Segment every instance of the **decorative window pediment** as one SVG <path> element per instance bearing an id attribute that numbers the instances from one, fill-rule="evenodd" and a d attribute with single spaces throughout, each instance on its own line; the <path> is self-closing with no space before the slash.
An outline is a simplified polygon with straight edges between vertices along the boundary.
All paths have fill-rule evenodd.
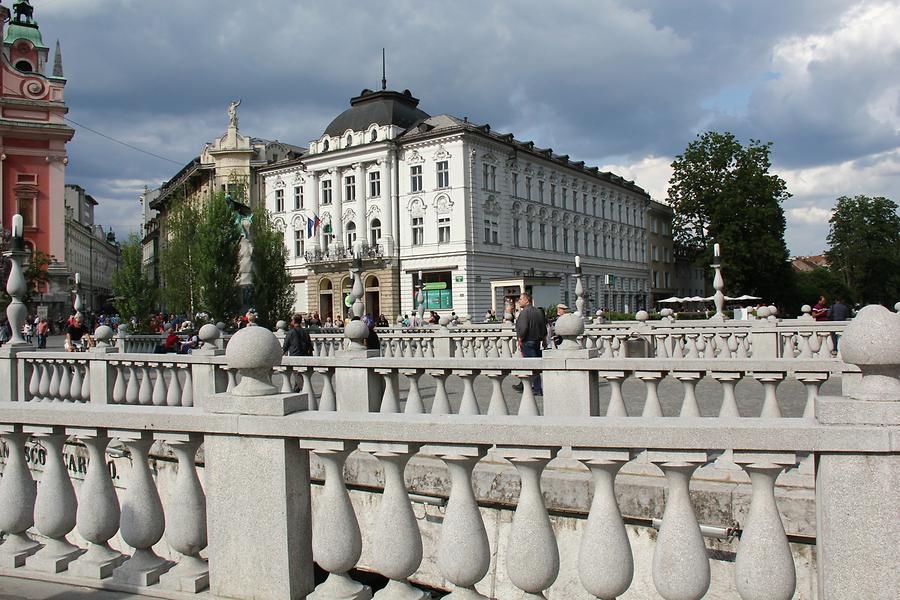
<path id="1" fill-rule="evenodd" d="M 351 208 L 347 208 L 349 209 L 345 210 L 342 216 L 342 222 L 346 222 L 355 219 L 356 215 L 355 210 Z"/>
<path id="2" fill-rule="evenodd" d="M 451 156 L 451 155 L 442 144 L 441 144 L 435 154 L 435 160 L 448 160 Z"/>
<path id="3" fill-rule="evenodd" d="M 452 208 L 453 204 L 452 200 L 446 195 L 442 194 L 434 200 L 434 206 L 438 214 L 446 214 L 450 213 Z"/>
<path id="4" fill-rule="evenodd" d="M 275 183 L 275 188 L 278 189 L 283 189 L 286 185 L 284 181 L 281 176 L 278 176 Z"/>
<path id="5" fill-rule="evenodd" d="M 491 164 L 495 164 L 497 163 L 497 159 L 495 155 L 491 152 L 489 151 L 482 156 L 483 161 Z"/>
<path id="6" fill-rule="evenodd" d="M 417 150 L 413 150 L 408 153 L 405 159 L 407 163 L 412 164 L 422 164 L 425 160 L 420 154 Z"/>
<path id="7" fill-rule="evenodd" d="M 419 217 L 424 216 L 426 208 L 425 204 L 422 199 L 417 197 L 410 200 L 409 204 L 407 209 L 410 214 L 415 217 Z"/>

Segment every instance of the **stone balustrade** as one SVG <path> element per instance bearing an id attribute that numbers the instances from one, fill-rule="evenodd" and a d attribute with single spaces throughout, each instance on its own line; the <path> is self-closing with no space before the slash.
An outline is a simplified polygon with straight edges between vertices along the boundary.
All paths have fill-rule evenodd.
<path id="1" fill-rule="evenodd" d="M 844 356 L 862 375 L 850 397 L 815 397 L 822 378 L 842 370 L 840 362 L 819 359 L 687 358 L 672 362 L 651 358 L 602 358 L 579 342 L 584 332 L 568 324 L 557 356 L 543 359 L 380 357 L 364 348 L 365 328 L 347 327 L 348 345 L 331 357 L 282 358 L 274 334 L 256 326 L 234 335 L 226 353 L 150 360 L 145 356 L 103 352 L 65 355 L 27 352 L 5 357 L 4 375 L 12 376 L 0 389 L 0 436 L 7 448 L 0 488 L 0 573 L 158 595 L 209 590 L 213 596 L 237 598 L 371 598 L 372 591 L 353 577 L 362 560 L 389 582 L 375 598 L 428 598 L 416 583 L 435 570 L 452 598 L 612 598 L 628 594 L 637 571 L 650 570 L 654 590 L 663 598 L 700 599 L 716 582 L 690 490 L 697 470 L 725 454 L 747 474 L 752 490 L 727 588 L 743 599 L 787 599 L 796 596 L 797 571 L 775 492 L 776 480 L 808 454 L 815 454 L 817 598 L 897 598 L 900 588 L 894 543 L 900 533 L 896 496 L 900 481 L 900 348 L 898 315 L 873 306 L 844 331 Z M 664 478 L 666 495 L 649 565 L 638 564 L 614 490 L 622 467 L 636 463 L 654 466 Z M 577 461 L 593 475 L 593 499 L 576 554 L 559 552 L 564 530 L 555 526 L 542 493 L 542 475 L 551 461 Z M 445 463 L 451 483 L 437 536 L 425 539 L 403 476 L 412 457 L 427 457 Z M 520 484 L 511 519 L 502 536 L 484 519 L 473 490 L 473 469 L 488 458 L 513 465 Z M 345 483 L 344 466 L 352 453 L 377 460 L 384 484 L 375 519 L 362 524 Z M 739 419 L 728 398 L 728 387 L 748 374 L 763 384 L 762 412 Z M 779 381 L 789 374 L 805 382 L 810 395 L 802 418 L 783 418 L 774 391 Z M 163 498 L 148 459 L 153 444 L 163 444 L 177 457 L 177 481 Z M 677 418 L 664 417 L 653 400 L 654 383 L 669 375 L 682 382 L 685 395 Z M 716 416 L 702 417 L 693 391 L 705 375 L 722 382 L 723 399 Z M 90 454 L 84 478 L 76 491 L 63 462 L 65 441 L 78 439 Z M 647 391 L 638 419 L 612 398 L 617 385 L 632 378 L 645 382 Z M 111 442 L 124 445 L 132 466 L 118 493 L 103 459 Z M 192 375 L 193 403 L 154 404 L 181 381 L 186 365 L 205 367 L 205 376 Z M 286 390 L 290 370 L 310 384 L 313 373 L 327 381 L 318 397 Z M 38 486 L 24 459 L 27 442 L 37 440 L 46 452 Z M 502 382 L 511 375 L 524 383 L 517 411 L 507 403 Z M 466 387 L 458 408 L 450 404 L 445 381 L 454 374 Z M 597 399 L 601 378 L 612 388 L 608 411 L 601 418 Z M 427 373 L 436 383 L 433 398 L 423 399 L 415 383 Z M 324 486 L 311 485 L 310 457 L 323 466 Z M 475 396 L 475 377 L 491 379 L 490 399 Z M 205 483 L 201 486 L 194 456 L 203 444 Z M 529 383 L 540 373 L 545 396 L 535 399 Z M 109 401 L 121 376 L 125 402 Z M 402 414 L 397 382 L 409 382 Z M 328 575 L 315 587 L 313 562 Z M 173 554 L 161 557 L 157 545 L 164 538 Z M 130 406 L 128 387 L 142 405 Z M 280 370 L 281 391 L 271 379 Z"/>

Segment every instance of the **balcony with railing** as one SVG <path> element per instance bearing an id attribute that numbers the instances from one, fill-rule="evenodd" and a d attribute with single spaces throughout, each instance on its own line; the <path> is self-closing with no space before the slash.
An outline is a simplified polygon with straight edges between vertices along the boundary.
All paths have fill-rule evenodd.
<path id="1" fill-rule="evenodd" d="M 304 252 L 304 257 L 307 263 L 312 265 L 325 264 L 351 263 L 357 260 L 383 260 L 386 256 L 384 252 L 384 248 L 382 244 L 371 245 L 363 243 L 353 248 L 335 245 L 329 247 L 325 249 L 317 249 Z"/>

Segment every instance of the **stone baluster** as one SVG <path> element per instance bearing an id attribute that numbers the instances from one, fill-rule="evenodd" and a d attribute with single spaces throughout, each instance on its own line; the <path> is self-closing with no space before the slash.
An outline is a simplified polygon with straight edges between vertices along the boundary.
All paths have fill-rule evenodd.
<path id="1" fill-rule="evenodd" d="M 425 410 L 419 389 L 419 380 L 424 373 L 424 369 L 406 369 L 400 371 L 407 379 L 409 387 L 404 413 L 408 414 L 424 414 Z"/>
<path id="2" fill-rule="evenodd" d="M 140 365 L 140 381 L 138 393 L 138 404 L 146 406 L 152 404 L 153 395 L 152 390 L 152 384 L 150 376 L 150 371 L 147 364 Z"/>
<path id="3" fill-rule="evenodd" d="M 615 494 L 615 478 L 622 466 L 633 458 L 633 454 L 627 450 L 573 449 L 572 458 L 582 461 L 592 473 L 593 485 L 593 498 L 588 518 L 581 540 L 578 558 L 578 573 L 581 583 L 589 593 L 598 598 L 616 598 L 624 594 L 631 584 L 634 570 L 632 552 Z"/>
<path id="4" fill-rule="evenodd" d="M 113 579 L 121 584 L 140 586 L 149 586 L 158 583 L 160 578 L 173 564 L 155 554 L 152 547 L 162 538 L 165 528 L 165 518 L 160 498 L 150 468 L 148 454 L 154 440 L 149 432 L 116 431 L 110 433 L 121 440 L 126 446 L 131 454 L 132 464 L 131 474 L 122 499 L 122 515 L 120 527 L 121 535 L 124 542 L 135 549 L 134 555 L 113 571 Z"/>
<path id="5" fill-rule="evenodd" d="M 91 372 L 90 363 L 86 363 L 84 369 L 85 367 L 85 374 L 82 380 L 81 385 L 81 400 L 84 402 L 91 402 Z"/>
<path id="6" fill-rule="evenodd" d="M 181 401 L 181 405 L 187 407 L 192 407 L 194 404 L 194 400 L 193 379 L 192 372 L 189 364 L 186 368 L 181 369 L 185 375 L 185 379 L 182 391 Z"/>
<path id="7" fill-rule="evenodd" d="M 39 362 L 35 361 L 30 361 L 31 371 L 28 388 L 29 400 L 34 401 L 41 401 L 40 392 L 40 388 L 41 374 L 43 371 Z"/>
<path id="8" fill-rule="evenodd" d="M 37 436 L 46 449 L 46 462 L 37 492 L 34 510 L 34 521 L 37 531 L 46 538 L 43 548 L 26 560 L 26 568 L 53 574 L 65 571 L 70 563 L 81 554 L 81 550 L 65 538 L 74 529 L 76 522 L 77 499 L 64 462 L 63 449 L 67 438 L 62 427 L 32 427 L 31 432 Z"/>
<path id="9" fill-rule="evenodd" d="M 809 358 L 815 358 L 819 356 L 819 353 L 822 348 L 822 340 L 817 332 L 807 332 L 808 336 L 808 343 L 810 354 Z"/>
<path id="10" fill-rule="evenodd" d="M 52 400 L 49 392 L 53 368 L 51 363 L 47 361 L 43 361 L 40 363 L 41 371 L 41 377 L 39 385 L 39 395 L 42 401 L 47 402 Z"/>
<path id="11" fill-rule="evenodd" d="M 676 333 L 671 335 L 672 343 L 672 358 L 679 359 L 684 358 L 684 354 L 683 341 L 684 335 Z"/>
<path id="12" fill-rule="evenodd" d="M 606 380 L 610 386 L 610 400 L 606 417 L 628 417 L 622 394 L 622 384 L 626 375 L 624 371 L 599 371 L 598 376 Z"/>
<path id="13" fill-rule="evenodd" d="M 737 591 L 743 600 L 790 600 L 794 594 L 796 582 L 796 574 L 791 550 L 776 503 L 774 491 L 775 481 L 782 471 L 797 464 L 797 457 L 792 454 L 763 454 L 734 452 L 734 462 L 742 467 L 750 477 L 752 488 L 751 504 L 741 537 L 734 568 Z"/>
<path id="14" fill-rule="evenodd" d="M 689 333 L 685 335 L 687 342 L 686 341 L 687 348 L 687 355 L 683 358 L 691 359 L 695 359 L 699 358 L 699 350 L 697 344 L 697 340 L 700 334 L 694 333 Z"/>
<path id="15" fill-rule="evenodd" d="M 635 377 L 645 382 L 646 390 L 646 397 L 642 413 L 642 417 L 659 417 L 663 416 L 658 394 L 658 386 L 663 377 L 663 372 L 656 372 L 640 371 L 635 373 Z M 619 389 L 619 396 L 621 399 L 621 389 Z"/>
<path id="16" fill-rule="evenodd" d="M 723 392 L 723 401 L 718 416 L 721 418 L 737 418 L 741 417 L 737 404 L 735 396 L 735 388 L 736 384 L 741 378 L 741 373 L 735 372 L 712 372 L 711 376 L 722 384 Z"/>
<path id="17" fill-rule="evenodd" d="M 206 497 L 198 476 L 196 465 L 196 453 L 203 440 L 200 436 L 189 434 L 177 434 L 165 433 L 155 435 L 156 439 L 164 441 L 171 447 L 178 461 L 177 475 L 166 505 L 167 521 L 165 535 L 168 544 L 182 556 L 176 565 L 160 576 L 160 584 L 164 588 L 182 592 L 196 593 L 209 586 L 208 563 L 198 554 L 207 546 L 206 509 Z"/>
<path id="18" fill-rule="evenodd" d="M 707 354 L 707 340 L 705 336 L 701 333 L 697 335 L 696 343 L 698 354 L 698 358 L 712 358 L 712 356 Z"/>
<path id="19" fill-rule="evenodd" d="M 78 533 L 89 543 L 87 551 L 68 566 L 72 575 L 94 579 L 103 579 L 111 576 L 115 568 L 121 565 L 128 557 L 110 547 L 109 541 L 118 533 L 121 513 L 118 499 L 107 464 L 106 449 L 111 440 L 106 430 L 69 428 L 68 433 L 77 437 L 87 447 L 88 457 L 87 472 L 79 490 L 76 520 Z"/>
<path id="20" fill-rule="evenodd" d="M 782 415 L 776 394 L 778 382 L 784 379 L 784 373 L 766 372 L 758 372 L 753 374 L 754 378 L 761 382 L 764 388 L 764 401 L 760 416 L 762 418 L 780 418 Z"/>
<path id="21" fill-rule="evenodd" d="M 115 371 L 115 378 L 113 387 L 112 400 L 114 404 L 125 404 L 126 391 L 125 374 L 124 375 L 125 368 L 122 363 L 115 363 L 113 367 Z"/>
<path id="22" fill-rule="evenodd" d="M 166 383 L 163 365 L 161 363 L 157 363 L 153 368 L 155 375 L 155 380 L 153 386 L 151 403 L 155 406 L 165 406 L 167 403 L 168 387 Z"/>
<path id="23" fill-rule="evenodd" d="M 73 402 L 80 402 L 87 399 L 82 397 L 82 390 L 84 379 L 82 376 L 82 368 L 83 366 L 81 362 L 76 361 L 72 365 L 73 372 L 69 389 L 69 396 Z"/>
<path id="24" fill-rule="evenodd" d="M 654 585 L 661 596 L 667 600 L 699 600 L 707 592 L 710 582 L 710 567 L 706 548 L 689 495 L 690 478 L 696 469 L 711 459 L 705 452 L 651 452 L 647 458 L 662 470 L 667 480 L 667 490 L 665 508 L 654 554 L 652 570 Z"/>
<path id="25" fill-rule="evenodd" d="M 679 417 L 697 417 L 701 416 L 695 393 L 697 382 L 702 378 L 702 373 L 698 372 L 673 372 L 672 376 L 682 382 L 684 391 L 684 397 Z"/>
<path id="26" fill-rule="evenodd" d="M 543 592 L 557 579 L 559 568 L 559 550 L 541 492 L 540 477 L 545 466 L 555 455 L 554 449 L 530 448 L 526 449 L 497 447 L 498 454 L 510 460 L 517 470 L 521 481 L 521 489 L 508 537 L 506 561 L 507 572 L 512 583 L 525 592 L 523 599 L 545 599 Z"/>
<path id="27" fill-rule="evenodd" d="M 813 356 L 812 344 L 810 339 L 813 334 L 813 331 L 802 331 L 798 333 L 800 340 L 798 344 L 800 350 L 798 357 L 800 359 L 811 359 Z M 793 357 L 793 353 L 787 355 L 788 359 Z"/>
<path id="28" fill-rule="evenodd" d="M 225 368 L 227 379 L 226 392 L 231 392 L 237 385 L 236 377 L 237 373 L 236 369 Z"/>
<path id="29" fill-rule="evenodd" d="M 446 598 L 450 600 L 489 600 L 475 590 L 475 585 L 485 577 L 490 567 L 491 551 L 483 520 L 474 495 L 471 482 L 473 469 L 485 454 L 485 448 L 478 447 L 451 446 L 428 449 L 442 459 L 450 470 L 451 486 L 437 549 L 437 565 L 444 578 L 456 588 Z"/>
<path id="30" fill-rule="evenodd" d="M 360 445 L 359 450 L 372 453 L 382 464 L 384 471 L 384 489 L 381 499 L 372 536 L 373 556 L 373 566 L 375 570 L 389 579 L 387 586 L 373 596 L 377 600 L 395 600 L 399 598 L 413 600 L 430 600 L 430 595 L 410 585 L 408 579 L 418 568 L 422 560 L 423 552 L 421 536 L 407 490 L 404 475 L 407 463 L 419 448 L 406 444 L 390 444 L 369 443 Z"/>
<path id="31" fill-rule="evenodd" d="M 168 369 L 170 373 L 170 377 L 166 397 L 166 405 L 171 406 L 177 406 L 181 405 L 182 393 L 182 387 L 179 378 L 179 370 L 176 365 L 171 365 Z"/>
<path id="32" fill-rule="evenodd" d="M 658 334 L 653 336 L 656 351 L 655 356 L 658 358 L 670 358 L 670 353 L 668 348 L 669 342 L 669 336 L 665 334 Z"/>
<path id="33" fill-rule="evenodd" d="M 128 363 L 127 367 L 128 369 L 128 378 L 125 396 L 125 402 L 128 404 L 134 405 L 139 403 L 139 391 L 137 371 L 133 363 Z"/>
<path id="34" fill-rule="evenodd" d="M 62 368 L 61 365 L 55 362 L 48 363 L 50 370 L 50 383 L 48 395 L 51 402 L 60 401 L 62 400 L 60 393 L 61 385 Z"/>
<path id="35" fill-rule="evenodd" d="M 472 370 L 455 372 L 463 382 L 463 392 L 459 412 L 460 415 L 479 415 L 480 411 L 474 389 L 474 382 L 479 372 Z"/>
<path id="36" fill-rule="evenodd" d="M 317 410 L 318 404 L 312 382 L 312 377 L 313 369 L 307 367 L 301 370 L 301 375 L 303 379 L 303 392 L 307 395 L 308 405 L 308 410 L 312 411 Z"/>
<path id="37" fill-rule="evenodd" d="M 711 359 L 717 358 L 719 347 L 717 343 L 715 332 L 705 332 L 701 335 L 704 342 L 704 358 Z"/>
<path id="38" fill-rule="evenodd" d="M 64 402 L 68 402 L 73 400 L 68 396 L 71 390 L 71 372 L 69 364 L 65 362 L 61 362 L 57 365 L 57 369 L 60 375 L 58 385 L 58 390 L 56 396 L 59 401 Z"/>
<path id="39" fill-rule="evenodd" d="M 782 357 L 784 358 L 791 359 L 795 357 L 795 338 L 799 335 L 792 332 L 782 334 Z"/>
<path id="40" fill-rule="evenodd" d="M 8 451 L 2 478 L 0 478 L 0 531 L 6 532 L 7 536 L 0 548 L 0 567 L 10 569 L 23 566 L 28 558 L 41 548 L 40 544 L 34 541 L 26 533 L 34 524 L 34 514 L 36 495 L 36 487 L 25 461 L 25 445 L 29 436 L 20 425 L 0 425 L 0 437 L 6 445 Z"/>
<path id="41" fill-rule="evenodd" d="M 507 374 L 507 371 L 497 370 L 486 370 L 481 373 L 490 379 L 492 386 L 492 393 L 487 413 L 487 415 L 508 415 L 509 411 L 502 388 L 502 384 Z"/>
<path id="42" fill-rule="evenodd" d="M 383 379 L 383 394 L 379 412 L 386 413 L 399 413 L 400 411 L 398 383 L 394 369 L 376 369 L 375 372 L 381 375 Z"/>
<path id="43" fill-rule="evenodd" d="M 801 373 L 799 372 L 794 375 L 797 380 L 803 383 L 806 389 L 807 395 L 803 418 L 813 418 L 815 415 L 815 405 L 821 385 L 828 379 L 828 373 Z"/>
<path id="44" fill-rule="evenodd" d="M 314 370 L 323 376 L 323 388 L 319 399 L 318 406 L 318 411 L 336 411 L 336 398 L 333 384 L 334 368 L 322 367 Z"/>
<path id="45" fill-rule="evenodd" d="M 365 600 L 371 598 L 371 589 L 356 582 L 347 573 L 355 567 L 361 555 L 362 547 L 361 531 L 345 485 L 343 468 L 347 457 L 355 450 L 356 443 L 341 441 L 300 440 L 300 447 L 314 452 L 324 462 L 325 482 L 318 500 L 317 508 L 312 521 L 312 546 L 314 559 L 319 566 L 329 573 L 328 578 L 307 597 L 311 600 Z"/>
<path id="46" fill-rule="evenodd" d="M 511 374 L 518 379 L 523 387 L 518 413 L 519 416 L 540 416 L 540 412 L 537 405 L 532 387 L 532 382 L 534 378 L 534 374 L 530 371 L 516 371 Z"/>
<path id="47" fill-rule="evenodd" d="M 293 391 L 292 378 L 292 371 L 290 367 L 284 367 L 275 370 L 280 374 L 281 384 L 280 393 L 284 394 L 288 394 Z"/>
<path id="48" fill-rule="evenodd" d="M 439 414 L 441 415 L 452 414 L 452 412 L 446 389 L 446 378 L 452 373 L 448 370 L 439 369 L 435 370 L 429 370 L 428 374 L 434 378 L 436 385 L 436 389 L 432 407 L 431 414 Z"/>

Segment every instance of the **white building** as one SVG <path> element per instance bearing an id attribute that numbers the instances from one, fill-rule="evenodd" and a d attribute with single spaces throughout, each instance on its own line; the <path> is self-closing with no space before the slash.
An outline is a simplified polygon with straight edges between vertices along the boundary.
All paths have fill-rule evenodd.
<path id="1" fill-rule="evenodd" d="M 83 299 L 85 311 L 99 313 L 112 296 L 112 276 L 118 270 L 119 246 L 112 231 L 105 232 L 102 226 L 94 223 L 94 207 L 99 203 L 79 185 L 65 184 L 64 195 L 66 212 L 65 221 L 65 262 L 74 278 L 74 273 L 80 273 L 80 282 L 79 289 Z"/>
<path id="2" fill-rule="evenodd" d="M 340 312 L 349 283 L 348 269 L 357 254 L 362 257 L 367 312 L 394 315 L 413 312 L 420 271 L 425 282 L 426 308 L 480 317 L 491 305 L 491 281 L 522 274 L 561 278 L 559 301 L 574 303 L 574 256 L 580 254 L 586 289 L 596 294 L 590 305 L 619 310 L 645 308 L 650 293 L 644 215 L 649 206 L 649 195 L 633 183 L 528 143 L 448 115 L 432 117 L 418 108 L 418 101 L 408 92 L 363 90 L 301 157 L 259 170 L 267 208 L 285 232 L 297 294 L 296 311 L 333 315 Z M 318 218 L 322 224 L 311 237 L 308 229 Z"/>

